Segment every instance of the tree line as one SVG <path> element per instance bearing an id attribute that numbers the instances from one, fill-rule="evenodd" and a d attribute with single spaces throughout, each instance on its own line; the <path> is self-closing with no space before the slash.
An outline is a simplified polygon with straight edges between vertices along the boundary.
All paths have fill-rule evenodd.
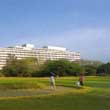
<path id="1" fill-rule="evenodd" d="M 50 73 L 53 72 L 58 76 L 77 76 L 81 73 L 85 73 L 84 74 L 89 76 L 92 75 L 92 76 L 95 75 L 101 76 L 104 75 L 102 76 L 110 75 L 110 63 L 103 64 L 103 63 L 96 62 L 88 63 L 88 61 L 72 62 L 69 61 L 65 59 L 54 60 L 52 61 L 47 61 L 43 64 L 39 64 L 38 59 L 34 58 L 30 58 L 22 59 L 19 60 L 12 56 L 10 56 L 7 61 L 6 66 L 5 65 L 1 71 L 1 76 L 12 77 L 43 77 L 50 76 Z"/>

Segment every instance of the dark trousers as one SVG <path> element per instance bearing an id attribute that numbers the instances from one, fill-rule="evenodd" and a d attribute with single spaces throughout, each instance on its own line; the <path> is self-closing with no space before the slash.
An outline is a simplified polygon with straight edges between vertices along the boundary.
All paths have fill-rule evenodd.
<path id="1" fill-rule="evenodd" d="M 84 85 L 83 81 L 80 81 L 80 85 L 83 86 Z"/>

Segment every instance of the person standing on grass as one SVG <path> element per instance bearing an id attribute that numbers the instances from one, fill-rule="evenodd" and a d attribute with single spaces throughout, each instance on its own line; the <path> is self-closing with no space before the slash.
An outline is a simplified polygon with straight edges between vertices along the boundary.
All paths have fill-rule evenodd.
<path id="1" fill-rule="evenodd" d="M 55 73 L 51 72 L 50 75 L 51 73 L 50 80 L 50 88 L 55 90 L 56 89 L 55 80 L 55 75 L 56 77 Z"/>
<path id="2" fill-rule="evenodd" d="M 79 77 L 80 86 L 83 86 L 84 84 L 84 74 L 82 72 Z"/>

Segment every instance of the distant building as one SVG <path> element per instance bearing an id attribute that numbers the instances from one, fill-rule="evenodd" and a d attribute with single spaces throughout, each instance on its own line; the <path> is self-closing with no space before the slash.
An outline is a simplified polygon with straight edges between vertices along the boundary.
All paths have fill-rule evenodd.
<path id="1" fill-rule="evenodd" d="M 70 51 L 65 48 L 61 47 L 47 46 L 42 47 L 44 48 L 35 48 L 34 45 L 30 44 L 23 44 L 25 45 L 10 47 L 4 48 L 0 48 L 0 69 L 2 69 L 2 67 L 6 65 L 6 62 L 9 57 L 9 55 L 14 55 L 17 59 L 21 59 L 30 57 L 34 57 L 38 59 L 39 63 L 43 63 L 48 60 L 55 60 L 62 59 L 66 59 L 70 61 L 79 61 L 80 59 L 80 53 L 78 52 L 74 52 Z"/>

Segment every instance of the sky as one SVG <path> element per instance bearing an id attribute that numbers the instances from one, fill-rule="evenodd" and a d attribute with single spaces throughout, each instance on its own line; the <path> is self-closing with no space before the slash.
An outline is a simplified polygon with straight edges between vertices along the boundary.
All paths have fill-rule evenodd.
<path id="1" fill-rule="evenodd" d="M 46 45 L 57 46 L 65 47 L 70 50 L 73 51 L 80 52 L 81 54 L 81 58 L 85 59 L 98 60 L 105 62 L 106 62 L 110 61 L 110 0 L 0 0 L 0 47 L 4 47 L 16 45 L 20 45 L 26 43 L 31 43 L 35 44 L 36 47 L 41 47 Z"/>

